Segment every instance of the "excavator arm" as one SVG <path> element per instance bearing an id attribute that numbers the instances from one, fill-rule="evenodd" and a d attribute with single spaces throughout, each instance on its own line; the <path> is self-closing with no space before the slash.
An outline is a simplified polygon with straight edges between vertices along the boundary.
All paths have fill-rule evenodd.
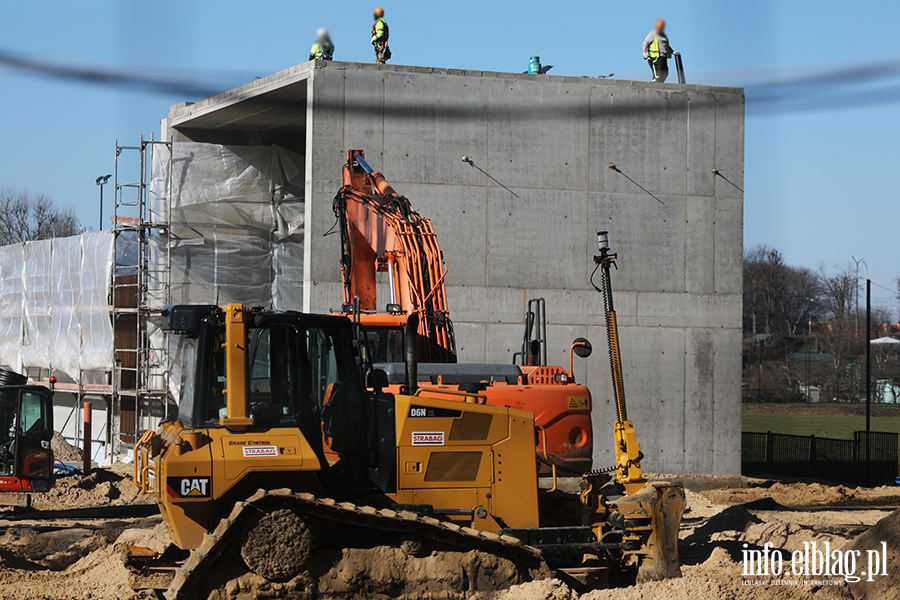
<path id="1" fill-rule="evenodd" d="M 456 362 L 455 342 L 448 309 L 444 280 L 447 270 L 431 221 L 413 210 L 408 199 L 397 193 L 379 172 L 372 169 L 366 161 L 362 150 L 349 150 L 343 170 L 343 185 L 335 198 L 333 207 L 341 234 L 341 269 L 343 289 L 344 312 L 350 312 L 357 297 L 360 311 L 378 311 L 376 285 L 378 272 L 387 274 L 389 300 L 384 308 L 388 314 L 404 317 L 414 314 L 419 316 L 420 358 L 423 362 Z"/>

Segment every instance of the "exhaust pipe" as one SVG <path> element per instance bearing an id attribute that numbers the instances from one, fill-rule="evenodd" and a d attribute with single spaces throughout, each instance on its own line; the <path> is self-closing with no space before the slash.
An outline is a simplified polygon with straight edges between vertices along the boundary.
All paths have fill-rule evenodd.
<path id="1" fill-rule="evenodd" d="M 417 372 L 418 360 L 417 356 L 418 348 L 418 328 L 419 318 L 417 314 L 413 313 L 409 317 L 406 323 L 405 342 L 405 355 L 406 377 L 405 385 L 406 389 L 406 394 L 411 395 L 415 393 L 418 388 L 417 383 Z"/>

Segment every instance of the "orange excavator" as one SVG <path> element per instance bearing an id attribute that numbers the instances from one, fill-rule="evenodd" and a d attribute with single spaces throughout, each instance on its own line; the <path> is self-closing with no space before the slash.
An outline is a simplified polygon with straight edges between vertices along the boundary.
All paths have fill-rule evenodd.
<path id="1" fill-rule="evenodd" d="M 570 369 L 547 365 L 543 336 L 536 340 L 530 332 L 537 326 L 531 305 L 527 314 L 521 364 L 458 364 L 452 321 L 449 313 L 445 283 L 447 270 L 431 221 L 413 210 L 409 200 L 395 191 L 382 174 L 367 164 L 363 150 L 349 150 L 343 170 L 343 185 L 332 203 L 341 237 L 341 270 L 343 289 L 342 315 L 350 316 L 360 327 L 364 357 L 374 371 L 383 371 L 393 394 L 418 387 L 437 389 L 456 395 L 463 401 L 476 392 L 486 404 L 527 410 L 535 414 L 535 425 L 538 432 L 536 449 L 542 475 L 579 474 L 591 471 L 593 443 L 590 390 L 574 381 L 573 354 L 585 359 L 591 352 L 590 342 L 578 337 L 570 348 Z M 378 288 L 389 297 L 382 311 L 378 309 Z M 405 364 L 417 364 L 416 373 L 409 373 Z M 419 340 L 413 347 L 406 340 Z"/>

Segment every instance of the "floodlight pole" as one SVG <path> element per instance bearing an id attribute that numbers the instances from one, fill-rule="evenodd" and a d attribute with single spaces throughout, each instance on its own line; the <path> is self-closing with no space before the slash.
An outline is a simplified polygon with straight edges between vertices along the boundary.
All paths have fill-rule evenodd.
<path id="1" fill-rule="evenodd" d="M 102 231 L 103 229 L 103 187 L 108 181 L 112 175 L 101 176 L 97 177 L 95 181 L 96 185 L 100 188 L 100 211 L 99 230 Z"/>
<path id="2" fill-rule="evenodd" d="M 811 403 L 810 373 L 811 351 L 809 345 L 811 337 L 811 319 L 808 319 L 808 338 L 806 346 L 807 359 L 806 372 L 806 379 L 807 387 L 806 391 L 807 397 L 807 404 Z"/>
<path id="3" fill-rule="evenodd" d="M 866 262 L 865 264 L 865 257 L 858 260 L 851 256 L 851 259 L 855 262 L 856 266 L 855 294 L 856 296 L 855 325 L 854 336 L 854 340 L 858 342 L 859 312 L 859 286 L 858 282 L 859 278 L 859 266 L 861 263 L 866 265 L 867 279 L 868 277 L 868 267 Z"/>
<path id="4" fill-rule="evenodd" d="M 871 280 L 867 278 L 866 289 L 866 394 L 866 471 L 870 473 L 870 437 L 871 429 L 870 425 L 871 411 L 871 375 L 870 371 L 871 365 L 871 345 L 870 341 L 871 327 Z"/>

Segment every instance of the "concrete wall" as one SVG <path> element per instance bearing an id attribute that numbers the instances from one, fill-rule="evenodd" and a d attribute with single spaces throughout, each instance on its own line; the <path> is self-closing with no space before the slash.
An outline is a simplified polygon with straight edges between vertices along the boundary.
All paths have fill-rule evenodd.
<path id="1" fill-rule="evenodd" d="M 521 341 L 523 314 L 529 297 L 547 298 L 551 363 L 567 364 L 567 347 L 576 336 L 592 340 L 596 353 L 576 366 L 576 375 L 590 386 L 595 400 L 595 466 L 612 465 L 612 405 L 601 298 L 589 285 L 598 230 L 609 230 L 620 268 L 613 277 L 620 326 L 629 416 L 635 423 L 649 472 L 737 474 L 740 469 L 740 396 L 742 209 L 744 101 L 742 90 L 572 78 L 333 63 L 318 63 L 307 76 L 305 310 L 319 312 L 340 304 L 338 236 L 322 237 L 335 221 L 331 208 L 347 149 L 364 148 L 368 161 L 434 223 L 449 268 L 448 295 L 462 362 L 510 362 Z M 515 196 L 461 160 L 464 154 L 514 192 Z"/>

